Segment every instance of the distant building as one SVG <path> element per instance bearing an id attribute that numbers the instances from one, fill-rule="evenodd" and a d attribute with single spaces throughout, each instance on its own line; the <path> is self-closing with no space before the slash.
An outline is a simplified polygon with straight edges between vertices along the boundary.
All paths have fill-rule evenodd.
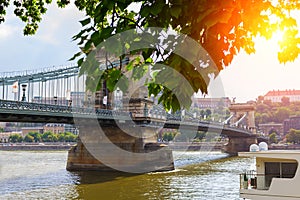
<path id="1" fill-rule="evenodd" d="M 292 116 L 294 117 L 290 117 L 289 119 L 284 120 L 283 124 L 283 128 L 284 134 L 287 134 L 291 128 L 292 129 L 300 130 L 300 116 Z"/>
<path id="2" fill-rule="evenodd" d="M 27 135 L 28 133 L 33 132 L 37 132 L 42 134 L 44 131 L 43 127 L 23 127 L 22 129 L 21 127 L 22 135 L 23 137 Z"/>
<path id="3" fill-rule="evenodd" d="M 274 91 L 270 91 L 265 95 L 264 96 L 264 100 L 271 100 L 271 102 L 281 102 L 283 97 L 285 97 L 289 98 L 290 102 L 293 102 L 300 101 L 300 90 L 272 90 Z"/>
<path id="4" fill-rule="evenodd" d="M 0 133 L 0 143 L 8 143 L 9 142 L 9 138 L 11 135 L 18 134 L 22 136 L 23 137 L 22 133 L 20 132 L 2 132 L 4 133 Z"/>
<path id="5" fill-rule="evenodd" d="M 50 124 L 46 124 L 43 128 L 44 132 L 50 132 L 58 134 L 60 133 L 69 132 L 76 134 L 78 134 L 78 129 L 73 126 L 74 125 L 64 124 L 58 124 L 48 123 Z"/>
<path id="6" fill-rule="evenodd" d="M 192 99 L 192 107 L 194 107 L 202 109 L 214 109 L 220 107 L 229 107 L 231 104 L 231 102 L 229 98 L 228 97 L 216 98 L 201 98 L 193 96 Z"/>
<path id="7" fill-rule="evenodd" d="M 65 131 L 64 124 L 47 124 L 42 128 L 44 128 L 44 132 L 51 132 L 56 134 L 59 133 L 64 133 Z"/>
<path id="8" fill-rule="evenodd" d="M 264 133 L 264 135 L 268 136 L 271 132 L 277 132 L 277 134 L 282 135 L 284 131 L 283 130 L 283 125 L 282 123 L 278 123 L 270 122 L 272 123 L 260 124 L 258 126 L 259 130 Z"/>

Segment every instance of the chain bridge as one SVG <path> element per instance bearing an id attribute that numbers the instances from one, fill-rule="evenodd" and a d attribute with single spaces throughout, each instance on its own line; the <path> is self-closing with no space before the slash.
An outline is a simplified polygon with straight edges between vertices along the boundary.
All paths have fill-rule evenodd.
<path id="1" fill-rule="evenodd" d="M 111 140 L 115 144 L 121 148 L 131 152 L 139 153 L 157 149 L 166 148 L 157 142 L 156 134 L 158 128 L 190 130 L 216 132 L 228 137 L 229 141 L 224 150 L 233 155 L 239 151 L 247 151 L 250 144 L 257 142 L 257 136 L 254 130 L 252 117 L 254 109 L 250 106 L 238 113 L 238 106 L 232 106 L 231 110 L 232 114 L 228 119 L 223 122 L 212 122 L 202 121 L 190 112 L 186 111 L 184 116 L 167 113 L 160 105 L 153 105 L 153 101 L 147 98 L 135 98 L 125 103 L 122 101 L 127 97 L 118 90 L 110 94 L 105 87 L 100 91 L 93 94 L 86 92 L 85 83 L 87 77 L 85 75 L 79 76 L 79 67 L 75 65 L 70 66 L 56 67 L 38 70 L 0 73 L 0 121 L 7 122 L 59 123 L 72 124 L 78 125 L 80 131 L 78 144 L 69 151 L 67 169 L 72 170 L 107 170 L 108 167 L 93 157 L 85 146 L 86 141 L 82 141 L 89 133 L 94 131 L 93 127 L 88 125 L 89 120 L 96 120 L 101 126 L 105 127 L 106 134 Z M 160 167 L 151 168 L 147 168 L 147 171 L 160 171 L 174 169 L 172 155 L 168 149 L 164 149 L 164 154 L 157 158 L 152 158 L 147 161 L 131 161 L 127 163 L 120 158 L 116 160 L 120 165 L 133 166 L 140 165 L 148 167 L 154 163 L 159 163 Z M 139 129 L 129 130 L 143 136 L 137 139 L 118 128 L 118 123 L 125 124 L 129 127 L 139 127 Z M 119 61 L 111 63 L 115 66 L 121 65 Z M 129 59 L 124 59 L 121 64 L 127 64 Z M 247 126 L 239 124 L 246 121 Z M 101 141 L 97 146 L 102 146 Z M 160 161 L 163 156 L 165 161 Z"/>

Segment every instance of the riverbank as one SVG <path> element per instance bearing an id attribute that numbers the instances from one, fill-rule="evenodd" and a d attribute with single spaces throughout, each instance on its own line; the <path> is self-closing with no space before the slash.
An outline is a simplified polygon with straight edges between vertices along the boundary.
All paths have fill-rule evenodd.
<path id="1" fill-rule="evenodd" d="M 14 143 L 2 143 L 4 144 L 0 144 L 0 152 L 1 150 L 6 151 L 65 151 L 69 150 L 72 146 L 76 144 L 77 143 L 48 143 L 50 144 L 45 143 L 27 144 L 29 143 L 23 144 L 25 143 L 12 144 Z"/>
<path id="2" fill-rule="evenodd" d="M 277 144 L 272 144 L 274 145 L 269 145 L 269 150 L 300 150 L 300 144 L 279 144 L 281 145 Z"/>
<path id="3" fill-rule="evenodd" d="M 209 151 L 221 151 L 224 146 L 225 142 L 195 142 L 191 143 L 185 142 L 176 142 L 174 143 L 166 143 L 169 147 L 170 149 L 175 150 L 182 151 L 180 150 L 195 151 L 204 151 L 202 150 Z"/>
<path id="4" fill-rule="evenodd" d="M 75 143 L 22 143 L 4 143 L 0 144 L 0 150 L 7 151 L 66 151 L 68 150 L 73 146 L 77 144 Z M 226 142 L 199 142 L 195 143 L 181 142 L 171 142 L 169 143 L 161 143 L 168 145 L 170 149 L 177 151 L 221 151 L 225 143 Z M 300 144 L 291 144 L 287 145 L 269 145 L 269 149 L 272 150 L 300 150 Z"/>
<path id="5" fill-rule="evenodd" d="M 24 143 L 2 143 L 4 144 L 0 144 L 0 150 L 7 151 L 53 151 L 68 150 L 73 146 L 77 144 L 75 143 Z M 174 143 L 161 143 L 168 145 L 170 149 L 174 150 L 183 151 L 204 151 L 202 150 L 209 151 L 221 151 L 224 144 L 224 142 L 204 142 L 194 143 L 180 142 L 176 142 Z"/>

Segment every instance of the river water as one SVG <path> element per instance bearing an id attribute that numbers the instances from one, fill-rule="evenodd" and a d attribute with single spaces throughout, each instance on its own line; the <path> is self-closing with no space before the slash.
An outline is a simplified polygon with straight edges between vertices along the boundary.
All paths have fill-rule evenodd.
<path id="1" fill-rule="evenodd" d="M 175 162 L 176 170 L 169 172 L 151 173 L 140 175 L 129 175 L 124 173 L 74 172 L 69 172 L 65 170 L 67 156 L 67 152 L 63 151 L 59 152 L 45 152 L 0 151 L 0 199 L 89 199 L 106 199 L 110 200 L 119 199 L 137 200 L 150 199 L 176 199 L 231 200 L 239 199 L 239 174 L 250 168 L 254 163 L 254 159 L 234 157 L 227 158 L 226 154 L 215 152 L 173 152 Z"/>

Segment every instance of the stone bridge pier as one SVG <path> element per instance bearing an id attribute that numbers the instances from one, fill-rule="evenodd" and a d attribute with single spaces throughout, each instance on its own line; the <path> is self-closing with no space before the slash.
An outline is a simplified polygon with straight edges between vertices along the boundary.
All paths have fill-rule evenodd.
<path id="1" fill-rule="evenodd" d="M 230 155 L 235 156 L 239 153 L 237 152 L 245 152 L 249 151 L 249 148 L 251 144 L 256 144 L 257 142 L 257 137 L 258 136 L 254 135 L 251 137 L 228 137 L 228 143 L 224 145 L 222 151 L 229 154 Z"/>
<path id="2" fill-rule="evenodd" d="M 81 121 L 82 125 L 79 126 L 80 132 L 80 139 L 75 147 L 71 148 L 68 153 L 67 170 L 74 171 L 90 170 L 105 171 L 123 171 L 133 173 L 141 173 L 153 171 L 168 171 L 174 169 L 174 165 L 172 151 L 167 146 L 157 143 L 156 134 L 156 129 L 149 127 L 142 127 L 128 123 L 118 124 L 100 124 L 100 128 L 96 123 L 91 125 L 91 122 L 87 122 Z"/>

